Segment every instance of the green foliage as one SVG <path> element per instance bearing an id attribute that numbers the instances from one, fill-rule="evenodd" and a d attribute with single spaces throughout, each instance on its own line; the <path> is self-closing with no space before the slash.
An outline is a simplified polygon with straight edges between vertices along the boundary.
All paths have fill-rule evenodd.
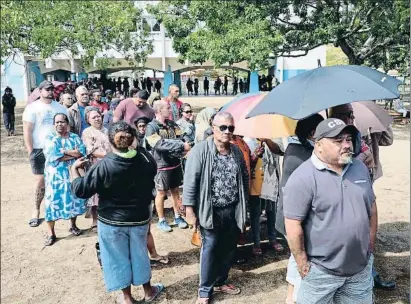
<path id="1" fill-rule="evenodd" d="M 110 49 L 114 49 L 136 63 L 144 62 L 148 54 L 152 53 L 152 44 L 147 38 L 149 33 L 142 28 L 137 31 L 136 26 L 142 20 L 141 11 L 134 6 L 134 1 L 24 1 L 20 0 L 12 1 L 5 1 L 1 0 L 1 59 L 9 58 L 18 52 L 29 55 L 45 58 L 65 51 L 75 57 L 80 57 L 86 67 L 91 65 L 96 54 Z M 109 60 L 109 54 L 103 58 L 98 60 L 98 67 L 102 68 L 116 61 Z"/>
<path id="2" fill-rule="evenodd" d="M 341 49 L 348 59 L 349 63 L 391 69 L 405 70 L 409 65 L 410 5 L 408 0 L 285 0 L 267 1 L 263 0 L 213 1 L 170 0 L 151 7 L 150 11 L 163 23 L 174 40 L 173 45 L 176 51 L 181 54 L 181 59 L 200 64 L 210 58 L 217 66 L 228 63 L 247 61 L 251 69 L 267 67 L 267 59 L 281 56 L 296 57 L 304 55 L 310 50 L 325 44 L 332 44 Z"/>
<path id="3" fill-rule="evenodd" d="M 348 64 L 348 59 L 346 55 L 344 54 L 340 48 L 335 47 L 331 44 L 329 44 L 328 46 L 327 44 L 326 55 L 326 62 L 327 66 L 340 65 L 344 65 Z"/>

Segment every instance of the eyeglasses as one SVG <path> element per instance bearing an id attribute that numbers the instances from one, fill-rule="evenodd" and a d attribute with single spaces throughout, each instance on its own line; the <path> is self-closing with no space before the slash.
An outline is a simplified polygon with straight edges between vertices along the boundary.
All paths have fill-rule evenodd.
<path id="1" fill-rule="evenodd" d="M 231 125 L 219 125 L 221 126 L 213 125 L 217 127 L 218 127 L 221 132 L 225 132 L 228 129 L 229 132 L 232 133 L 234 132 L 235 128 L 235 126 Z"/>
<path id="2" fill-rule="evenodd" d="M 190 114 L 191 114 L 194 112 L 191 110 L 187 111 L 183 111 L 183 113 Z"/>

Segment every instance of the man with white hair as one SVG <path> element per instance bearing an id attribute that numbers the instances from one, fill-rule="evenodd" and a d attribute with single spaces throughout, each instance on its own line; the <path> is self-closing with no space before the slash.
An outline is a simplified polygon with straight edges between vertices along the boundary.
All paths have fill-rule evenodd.
<path id="1" fill-rule="evenodd" d="M 241 293 L 239 288 L 227 283 L 229 271 L 233 263 L 240 232 L 245 228 L 246 206 L 249 194 L 249 179 L 248 172 L 242 152 L 238 147 L 230 143 L 232 139 L 235 128 L 234 120 L 231 114 L 227 112 L 221 112 L 216 114 L 213 121 L 213 136 L 195 145 L 187 160 L 184 177 L 183 204 L 186 208 L 187 221 L 194 226 L 198 218 L 202 239 L 202 244 L 200 260 L 200 282 L 197 303 L 209 303 L 214 292 L 218 292 L 233 295 Z"/>
<path id="2" fill-rule="evenodd" d="M 85 109 L 89 104 L 89 94 L 88 89 L 84 86 L 79 86 L 75 91 L 77 102 L 69 108 L 68 113 L 70 128 L 71 132 L 75 133 L 81 137 L 82 133 L 88 126 L 85 119 Z"/>
<path id="3" fill-rule="evenodd" d="M 184 229 L 188 227 L 186 221 L 180 216 L 178 203 L 179 199 L 179 186 L 181 185 L 183 176 L 182 177 L 181 159 L 191 148 L 190 144 L 182 140 L 182 132 L 176 123 L 168 118 L 170 114 L 170 106 L 166 101 L 160 100 L 154 103 L 155 118 L 147 125 L 146 134 L 147 143 L 152 147 L 153 156 L 157 163 L 158 170 L 155 178 L 155 182 L 157 193 L 155 200 L 156 210 L 158 214 L 159 220 L 157 227 L 164 232 L 171 232 L 172 230 L 165 219 L 164 212 L 164 203 L 167 191 L 171 192 L 173 203 L 173 207 L 175 215 L 175 223 L 179 228 Z"/>

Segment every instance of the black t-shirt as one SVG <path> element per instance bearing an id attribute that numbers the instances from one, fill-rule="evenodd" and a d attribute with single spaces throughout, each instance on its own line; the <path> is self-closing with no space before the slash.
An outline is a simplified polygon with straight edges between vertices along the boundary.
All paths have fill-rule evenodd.
<path id="1" fill-rule="evenodd" d="M 116 226 L 137 226 L 147 224 L 150 218 L 149 206 L 153 198 L 154 180 L 157 170 L 156 164 L 152 156 L 144 149 L 140 148 L 137 152 L 137 155 L 131 158 L 124 158 L 116 154 L 112 153 L 107 154 L 102 160 L 94 165 L 89 169 L 84 177 L 76 178 L 72 183 L 72 190 L 75 195 L 80 198 L 90 198 L 95 194 L 99 194 L 99 203 L 97 211 L 98 215 L 98 219 L 106 224 Z"/>

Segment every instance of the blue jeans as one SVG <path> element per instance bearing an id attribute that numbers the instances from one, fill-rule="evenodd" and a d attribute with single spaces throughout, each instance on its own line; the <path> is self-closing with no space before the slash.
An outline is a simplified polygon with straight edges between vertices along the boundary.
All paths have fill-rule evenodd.
<path id="1" fill-rule="evenodd" d="M 222 208 L 213 208 L 213 229 L 205 229 L 200 227 L 202 242 L 200 261 L 200 275 L 199 298 L 210 298 L 213 292 L 213 287 L 224 285 L 228 278 L 229 269 L 231 269 L 236 251 L 240 230 L 237 226 L 235 215 L 235 206 Z"/>
<path id="2" fill-rule="evenodd" d="M 109 292 L 123 289 L 131 285 L 137 286 L 142 285 L 150 281 L 151 277 L 151 268 L 147 250 L 147 242 L 148 224 L 140 226 L 125 227 L 111 226 L 98 220 L 98 235 L 103 273 L 106 289 Z"/>
<path id="3" fill-rule="evenodd" d="M 12 113 L 3 113 L 3 120 L 5 127 L 6 130 L 9 131 L 15 131 L 15 115 Z"/>
<path id="4" fill-rule="evenodd" d="M 260 238 L 261 226 L 260 220 L 261 214 L 261 204 L 263 200 L 258 197 L 260 196 L 250 196 L 249 204 L 250 212 L 251 228 L 253 235 L 254 248 L 260 248 L 261 236 Z M 267 220 L 268 240 L 271 242 L 276 242 L 276 237 L 275 220 L 276 216 L 275 211 L 275 207 L 270 211 L 266 211 Z"/>
<path id="5" fill-rule="evenodd" d="M 367 265 L 362 271 L 350 277 L 344 277 L 332 275 L 325 272 L 311 262 L 311 267 L 307 275 L 302 279 L 297 299 L 297 304 L 373 304 L 373 286 L 372 267 L 374 258 L 371 254 Z"/>

